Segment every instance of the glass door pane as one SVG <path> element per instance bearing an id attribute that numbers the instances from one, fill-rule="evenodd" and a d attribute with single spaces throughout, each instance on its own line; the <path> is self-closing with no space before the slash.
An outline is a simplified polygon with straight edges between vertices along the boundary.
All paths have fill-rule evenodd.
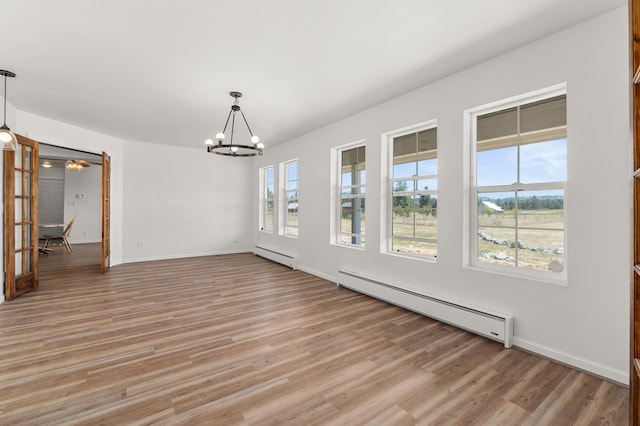
<path id="1" fill-rule="evenodd" d="M 16 252 L 15 255 L 15 276 L 17 277 L 21 276 L 23 272 L 22 265 L 22 252 Z"/>
<path id="2" fill-rule="evenodd" d="M 16 197 L 23 195 L 22 192 L 22 182 L 23 176 L 22 172 L 16 170 L 15 175 L 15 189 L 14 187 Z"/>

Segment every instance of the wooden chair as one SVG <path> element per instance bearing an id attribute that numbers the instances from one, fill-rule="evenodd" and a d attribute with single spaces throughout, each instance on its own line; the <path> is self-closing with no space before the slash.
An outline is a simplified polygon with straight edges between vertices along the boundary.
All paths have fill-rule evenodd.
<path id="1" fill-rule="evenodd" d="M 68 237 L 70 233 L 75 219 L 77 215 L 74 216 L 68 223 L 65 227 L 63 232 L 59 235 L 45 235 L 45 241 L 43 245 L 42 250 L 47 251 L 50 246 L 64 246 L 69 254 L 73 251 L 72 247 L 68 240 Z M 60 241 L 56 243 L 51 241 Z"/>

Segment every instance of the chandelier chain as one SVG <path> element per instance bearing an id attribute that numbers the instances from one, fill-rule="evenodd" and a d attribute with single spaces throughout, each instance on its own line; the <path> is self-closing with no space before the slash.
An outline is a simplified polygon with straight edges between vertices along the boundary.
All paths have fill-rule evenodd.
<path id="1" fill-rule="evenodd" d="M 7 94 L 6 96 L 7 88 L 7 76 L 5 73 L 4 78 L 4 103 L 3 124 L 7 125 L 6 124 L 6 112 Z"/>

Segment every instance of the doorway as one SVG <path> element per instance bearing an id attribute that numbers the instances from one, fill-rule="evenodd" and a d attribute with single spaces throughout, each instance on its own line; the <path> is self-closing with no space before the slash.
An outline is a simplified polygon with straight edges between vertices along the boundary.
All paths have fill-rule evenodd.
<path id="1" fill-rule="evenodd" d="M 93 205 L 98 204 L 97 213 L 87 215 L 89 221 L 94 220 L 100 223 L 99 242 L 93 244 L 99 256 L 92 256 L 101 260 L 95 269 L 104 274 L 110 266 L 110 158 L 104 151 L 102 155 L 41 143 L 16 134 L 18 145 L 15 151 L 6 149 L 3 154 L 4 226 L 4 300 L 10 300 L 38 287 L 41 257 L 49 256 L 53 251 L 48 249 L 52 240 L 61 240 L 69 255 L 73 250 L 69 241 L 71 228 L 78 214 L 66 222 L 65 206 L 76 207 L 76 201 L 70 201 L 63 196 L 68 184 L 52 182 L 43 183 L 43 187 L 50 189 L 51 193 L 42 197 L 48 201 L 42 214 L 56 220 L 63 219 L 60 223 L 40 224 L 39 219 L 39 169 L 54 169 L 54 163 L 64 163 L 63 179 L 55 179 L 54 173 L 47 177 L 52 181 L 59 180 L 66 181 L 67 171 L 82 171 L 91 165 L 100 167 L 97 174 L 101 178 L 92 185 L 97 191 L 86 186 L 89 180 L 82 178 L 68 180 L 83 183 L 78 192 L 70 191 L 77 200 L 83 200 L 88 196 L 82 188 L 90 188 L 85 191 L 96 196 Z M 45 243 L 40 246 L 39 231 L 41 227 L 65 229 L 61 234 L 53 233 L 44 239 Z M 61 210 L 59 198 L 61 192 L 64 201 Z M 39 155 L 40 147 L 44 148 L 44 157 Z M 88 237 L 88 231 L 82 231 L 82 237 Z M 77 185 L 72 188 L 77 191 Z"/>
<path id="2" fill-rule="evenodd" d="M 64 246 L 54 247 L 52 252 L 42 253 L 40 261 L 40 276 L 45 278 L 48 273 L 70 267 L 79 267 L 100 270 L 102 227 L 102 155 L 40 143 L 38 208 L 39 222 L 39 236 L 41 244 L 47 236 L 53 233 L 60 235 L 63 231 L 65 225 L 75 218 L 68 237 L 73 250 L 70 254 Z"/>

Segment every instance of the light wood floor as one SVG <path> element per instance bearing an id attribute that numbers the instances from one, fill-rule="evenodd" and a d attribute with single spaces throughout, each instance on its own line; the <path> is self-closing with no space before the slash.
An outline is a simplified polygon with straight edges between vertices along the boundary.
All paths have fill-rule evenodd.
<path id="1" fill-rule="evenodd" d="M 128 424 L 311 424 L 446 425 L 459 424 L 552 425 L 627 424 L 628 391 L 620 386 L 515 349 L 506 350 L 499 344 L 343 288 L 324 280 L 246 254 L 117 265 L 105 276 L 100 275 L 98 245 L 76 245 L 72 256 L 62 250 L 41 259 L 41 288 L 0 306 L 0 425 Z"/>

